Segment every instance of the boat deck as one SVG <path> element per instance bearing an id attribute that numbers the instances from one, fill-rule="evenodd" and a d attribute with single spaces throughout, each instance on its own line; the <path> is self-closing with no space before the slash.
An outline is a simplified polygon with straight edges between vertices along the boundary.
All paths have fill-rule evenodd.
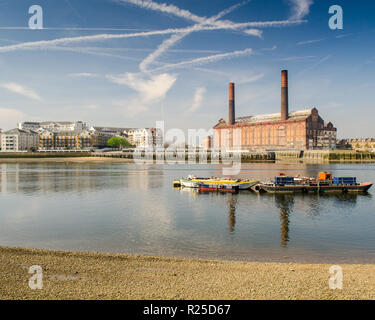
<path id="1" fill-rule="evenodd" d="M 302 185 L 304 184 L 286 185 L 264 184 L 260 183 L 260 184 L 254 186 L 251 190 L 258 192 L 281 193 L 320 193 L 339 192 L 343 193 L 352 192 L 367 192 L 371 187 L 373 183 L 365 183 L 348 185 L 332 184 L 325 184 L 321 185 L 315 184 L 310 184 Z"/>

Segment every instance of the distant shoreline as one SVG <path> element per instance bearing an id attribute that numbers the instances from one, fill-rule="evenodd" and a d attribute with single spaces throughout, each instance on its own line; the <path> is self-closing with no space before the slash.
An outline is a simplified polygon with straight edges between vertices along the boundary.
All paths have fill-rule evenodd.
<path id="1" fill-rule="evenodd" d="M 365 152 L 360 153 L 343 151 L 328 151 L 311 150 L 302 152 L 295 151 L 257 152 L 243 153 L 241 159 L 241 163 L 273 163 L 277 162 L 281 163 L 285 162 L 290 163 L 315 163 L 319 164 L 340 163 L 346 164 L 367 163 L 375 163 L 375 153 Z M 29 152 L 23 153 L 5 153 L 0 152 L 0 163 L 9 162 L 114 162 L 139 163 L 133 157 L 132 153 L 113 152 L 105 153 L 77 152 L 37 152 L 33 153 Z M 155 163 L 159 155 L 153 154 L 154 161 L 150 159 L 145 159 L 140 162 L 145 163 Z M 186 153 L 185 160 L 177 160 L 177 162 L 184 163 L 193 160 Z M 207 163 L 210 164 L 212 155 L 208 153 Z M 200 163 L 198 154 L 195 163 Z M 231 159 L 236 162 L 240 159 Z M 231 157 L 226 160 L 230 161 Z"/>
<path id="2" fill-rule="evenodd" d="M 96 163 L 105 162 L 118 162 L 129 163 L 133 163 L 135 162 L 131 159 L 121 158 L 97 157 L 86 156 L 82 157 L 66 157 L 52 158 L 54 157 L 48 158 L 0 158 L 0 163 L 19 162 L 30 162 L 28 163 L 37 162 L 54 162 L 58 163 L 65 162 L 74 162 L 79 163 L 98 162 Z"/>
<path id="3" fill-rule="evenodd" d="M 68 157 L 44 157 L 40 158 L 36 157 L 35 158 L 29 157 L 18 157 L 10 158 L 12 157 L 2 158 L 0 156 L 0 163 L 33 163 L 50 162 L 59 163 L 64 162 L 87 163 L 101 163 L 108 162 L 131 163 L 137 164 L 133 159 L 126 158 L 112 157 L 98 157 L 92 156 L 72 157 L 66 156 Z M 242 163 L 303 163 L 326 164 L 358 164 L 369 163 L 367 164 L 375 163 L 375 160 L 332 160 L 308 159 L 300 159 L 284 158 L 286 159 L 272 160 L 256 160 L 242 161 Z M 151 160 L 145 160 L 145 164 L 156 164 L 156 162 Z M 206 163 L 210 165 L 210 162 Z M 181 161 L 182 163 L 185 161 Z"/>
<path id="4" fill-rule="evenodd" d="M 243 299 L 274 299 L 278 300 L 301 299 L 375 299 L 375 278 L 368 275 L 375 274 L 375 265 L 353 265 L 341 264 L 344 276 L 343 290 L 331 290 L 328 285 L 330 264 L 270 263 L 227 261 L 161 257 L 155 257 L 139 255 L 93 253 L 0 247 L 0 299 L 163 299 L 222 299 L 226 300 Z M 29 267 L 35 265 L 41 266 L 43 270 L 43 290 L 31 290 L 28 286 L 28 280 L 31 276 L 28 272 Z"/>

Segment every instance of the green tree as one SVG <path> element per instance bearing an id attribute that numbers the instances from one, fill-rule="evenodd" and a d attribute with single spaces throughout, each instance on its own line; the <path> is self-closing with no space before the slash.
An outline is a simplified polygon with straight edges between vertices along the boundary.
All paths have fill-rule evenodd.
<path id="1" fill-rule="evenodd" d="M 122 137 L 113 137 L 109 139 L 107 143 L 109 147 L 114 148 L 121 148 L 132 147 L 128 140 Z"/>

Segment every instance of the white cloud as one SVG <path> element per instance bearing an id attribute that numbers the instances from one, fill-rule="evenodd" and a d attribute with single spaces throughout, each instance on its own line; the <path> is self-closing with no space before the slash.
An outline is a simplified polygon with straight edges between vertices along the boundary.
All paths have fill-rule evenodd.
<path id="1" fill-rule="evenodd" d="M 200 87 L 196 89 L 192 105 L 189 110 L 189 112 L 193 112 L 197 110 L 201 107 L 201 103 L 202 103 L 205 92 L 206 92 L 206 88 L 204 87 Z"/>
<path id="2" fill-rule="evenodd" d="M 148 77 L 144 75 L 140 74 L 132 73 L 126 73 L 121 76 L 115 76 L 111 75 L 106 77 L 113 82 L 121 85 L 125 85 L 138 92 L 142 101 L 149 102 L 162 99 L 164 98 L 166 94 L 173 85 L 177 79 L 176 76 L 166 73 L 161 74 Z"/>
<path id="3" fill-rule="evenodd" d="M 117 2 L 130 3 L 149 10 L 163 12 L 192 21 L 198 23 L 202 24 L 206 23 L 208 18 L 199 16 L 194 14 L 187 10 L 181 9 L 176 6 L 163 3 L 159 3 L 149 0 L 116 0 Z M 281 21 L 259 22 L 237 23 L 227 20 L 219 20 L 215 21 L 211 21 L 211 25 L 215 27 L 227 29 L 233 29 L 251 27 L 267 27 L 288 25 L 293 24 L 305 22 L 306 21 L 291 21 L 287 20 Z M 245 4 L 250 1 L 244 1 L 234 6 L 233 5 L 234 9 Z M 297 2 L 312 2 L 312 0 L 290 0 Z M 219 14 L 222 15 L 227 14 L 226 10 Z M 217 20 L 222 16 L 218 16 Z M 230 7 L 228 10 L 232 10 Z"/>
<path id="4" fill-rule="evenodd" d="M 164 3 L 157 3 L 150 0 L 117 0 L 117 2 L 123 2 L 133 4 L 143 8 L 155 11 L 158 11 L 171 14 L 189 20 L 200 23 L 204 22 L 206 18 L 198 16 L 194 14 L 187 10 L 181 9 L 174 5 L 168 5 Z"/>
<path id="5" fill-rule="evenodd" d="M 187 66 L 196 65 L 201 65 L 203 64 L 215 62 L 226 58 L 230 58 L 248 55 L 252 54 L 253 50 L 251 48 L 247 48 L 249 49 L 235 51 L 227 53 L 219 54 L 190 60 L 184 61 L 178 63 L 172 64 L 168 64 L 164 66 L 157 68 L 151 71 L 156 71 L 170 69 L 178 68 Z"/>
<path id="6" fill-rule="evenodd" d="M 183 33 L 190 30 L 191 27 L 187 28 L 174 28 L 144 32 L 129 33 L 123 34 L 100 34 L 89 36 L 68 37 L 49 40 L 36 41 L 32 42 L 25 42 L 12 45 L 4 46 L 0 46 L 0 53 L 9 52 L 18 50 L 35 49 L 43 49 L 47 47 L 50 47 L 54 49 L 58 49 L 57 45 L 64 45 L 72 43 L 82 42 L 87 41 L 101 41 L 113 39 L 135 38 L 138 37 L 147 37 L 157 35 L 164 35 L 178 33 Z M 220 27 L 209 27 L 209 26 L 204 28 L 207 30 L 212 30 L 223 29 Z M 61 48 L 64 49 L 76 49 L 74 48 Z"/>
<path id="7" fill-rule="evenodd" d="M 289 0 L 290 3 L 292 7 L 292 14 L 290 18 L 290 19 L 294 19 L 296 20 L 301 19 L 308 15 L 310 11 L 310 7 L 313 3 L 313 0 Z"/>
<path id="8" fill-rule="evenodd" d="M 94 104 L 89 104 L 84 106 L 85 109 L 94 110 L 100 109 L 100 105 Z"/>
<path id="9" fill-rule="evenodd" d="M 296 75 L 296 76 L 300 76 L 308 71 L 313 70 L 314 70 L 319 66 L 329 60 L 332 56 L 330 55 L 326 55 L 317 61 L 317 62 L 310 66 L 304 69 L 299 71 Z"/>
<path id="10" fill-rule="evenodd" d="M 215 23 L 219 19 L 227 14 L 228 14 L 241 6 L 249 2 L 248 0 L 241 3 L 232 6 L 220 12 L 216 15 L 210 18 L 206 18 L 201 22 L 191 27 L 191 30 L 185 33 L 181 33 L 172 35 L 169 39 L 163 41 L 161 45 L 153 52 L 142 61 L 139 67 L 142 72 L 147 72 L 147 67 L 152 63 L 167 50 L 188 35 L 193 32 L 201 31 L 205 25 L 209 25 Z M 245 31 L 247 35 L 261 36 L 262 32 L 259 30 L 252 29 Z"/>
<path id="11" fill-rule="evenodd" d="M 258 28 L 265 27 L 278 27 L 298 24 L 306 22 L 305 20 L 298 20 L 298 17 L 302 17 L 308 13 L 313 0 L 290 0 L 293 6 L 293 20 L 269 21 L 262 21 L 238 23 L 228 20 L 218 20 L 225 15 L 250 1 L 246 0 L 222 11 L 212 18 L 202 17 L 194 14 L 187 10 L 181 9 L 173 5 L 168 5 L 164 3 L 157 3 L 150 0 L 117 0 L 117 2 L 124 2 L 133 4 L 151 10 L 167 13 L 199 23 L 191 27 L 183 28 L 177 28 L 120 34 L 100 34 L 88 36 L 68 37 L 55 39 L 30 42 L 25 42 L 12 45 L 0 46 L 0 53 L 31 49 L 38 50 L 47 48 L 59 50 L 58 45 L 65 45 L 70 43 L 74 43 L 86 41 L 102 41 L 112 39 L 118 39 L 140 37 L 147 37 L 157 35 L 161 35 L 181 33 L 190 33 L 195 29 L 200 31 L 207 30 L 217 30 L 221 29 L 236 30 L 252 27 Z M 251 29 L 245 31 L 246 34 L 260 36 L 260 31 L 255 31 Z M 63 48 L 67 50 L 78 50 L 73 48 Z M 83 53 L 96 54 L 92 52 L 81 52 Z"/>
<path id="12" fill-rule="evenodd" d="M 277 49 L 277 45 L 272 46 L 274 47 L 268 48 L 264 48 L 260 50 L 264 51 L 275 51 Z"/>
<path id="13" fill-rule="evenodd" d="M 213 28 L 224 29 L 231 29 L 233 30 L 246 28 L 251 27 L 263 28 L 268 27 L 280 27 L 294 25 L 304 23 L 308 21 L 304 20 L 291 20 L 269 21 L 248 22 L 240 23 L 236 23 L 229 21 L 225 20 L 225 21 L 221 20 L 216 23 L 217 27 L 213 27 Z"/>
<path id="14" fill-rule="evenodd" d="M 326 40 L 324 39 L 312 39 L 314 40 L 309 40 L 298 42 L 297 45 L 305 45 L 315 43 L 316 43 Z"/>
<path id="15" fill-rule="evenodd" d="M 300 60 L 313 59 L 317 57 L 315 56 L 289 56 L 291 57 L 287 57 L 275 59 L 272 61 L 296 61 Z"/>
<path id="16" fill-rule="evenodd" d="M 239 85 L 242 84 L 252 83 L 257 81 L 263 78 L 264 78 L 264 74 L 257 74 L 259 75 L 249 76 L 238 76 L 234 78 L 234 82 Z"/>
<path id="17" fill-rule="evenodd" d="M 31 99 L 40 101 L 42 99 L 41 98 L 36 92 L 31 89 L 25 87 L 19 84 L 11 82 L 7 82 L 9 83 L 4 83 L 0 84 L 0 87 L 4 88 L 12 92 L 23 96 Z"/>
<path id="18" fill-rule="evenodd" d="M 144 32 L 129 33 L 123 34 L 100 34 L 89 36 L 68 37 L 55 39 L 30 42 L 25 42 L 12 45 L 0 46 L 0 53 L 12 52 L 19 50 L 38 50 L 48 48 L 56 50 L 77 50 L 77 48 L 70 48 L 58 47 L 58 45 L 63 45 L 87 41 L 102 41 L 114 39 L 121 39 L 143 37 L 147 37 L 157 35 L 166 35 L 171 34 L 191 32 L 192 27 L 185 28 L 174 28 Z M 252 27 L 277 27 L 303 23 L 306 21 L 300 20 L 291 21 L 289 20 L 284 20 L 282 21 L 247 22 L 243 23 L 234 23 L 230 21 L 221 21 L 212 26 L 201 26 L 200 31 L 218 30 L 223 29 L 234 30 Z M 88 52 L 82 51 L 83 54 Z"/>
<path id="19" fill-rule="evenodd" d="M 68 75 L 71 77 L 88 77 L 88 78 L 92 77 L 96 77 L 99 75 L 92 73 L 73 73 Z"/>
<path id="20" fill-rule="evenodd" d="M 265 74 L 248 75 L 229 73 L 217 70 L 215 70 L 199 67 L 195 67 L 196 70 L 210 73 L 218 75 L 222 78 L 226 78 L 228 82 L 234 82 L 238 85 L 240 85 L 255 82 L 263 78 Z"/>
<path id="21" fill-rule="evenodd" d="M 113 106 L 121 108 L 122 112 L 125 116 L 129 118 L 133 118 L 140 114 L 149 110 L 149 106 L 142 101 L 137 98 L 133 99 L 127 100 L 121 100 L 113 101 Z"/>
<path id="22" fill-rule="evenodd" d="M 163 100 L 168 92 L 174 84 L 177 79 L 178 78 L 174 75 L 166 73 L 150 76 L 144 74 L 126 73 L 124 75 L 116 76 L 110 75 L 106 76 L 109 80 L 120 85 L 125 85 L 137 92 L 138 96 L 132 99 L 115 101 L 114 100 L 113 105 L 120 107 L 131 117 L 133 117 L 140 113 L 148 110 L 153 105 Z"/>
<path id="23" fill-rule="evenodd" d="M 243 33 L 247 33 L 245 34 L 256 36 L 261 38 L 263 33 L 263 31 L 258 29 L 248 29 L 243 31 L 245 32 Z"/>
<path id="24" fill-rule="evenodd" d="M 15 128 L 17 125 L 17 123 L 23 121 L 27 119 L 27 115 L 24 113 L 20 111 L 12 109 L 6 108 L 0 108 L 0 126 L 3 130 L 7 130 Z"/>
<path id="25" fill-rule="evenodd" d="M 162 44 L 153 52 L 149 55 L 140 63 L 139 67 L 141 71 L 145 72 L 147 71 L 147 67 L 152 63 L 168 49 L 174 45 L 188 34 L 189 33 L 181 33 L 177 34 L 174 34 L 168 39 L 162 42 Z"/>

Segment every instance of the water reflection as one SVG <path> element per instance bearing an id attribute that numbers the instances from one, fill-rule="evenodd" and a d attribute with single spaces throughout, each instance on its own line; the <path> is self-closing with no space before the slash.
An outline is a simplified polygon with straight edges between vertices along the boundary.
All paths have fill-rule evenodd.
<path id="1" fill-rule="evenodd" d="M 2 163 L 0 166 L 0 193 L 4 194 L 21 193 L 28 195 L 39 193 L 45 194 L 50 193 L 66 193 L 92 191 L 108 189 L 123 189 L 125 188 L 138 189 L 144 192 L 153 188 L 160 188 L 163 183 L 163 179 L 151 179 L 150 176 L 162 176 L 164 172 L 156 167 L 152 171 L 145 167 L 139 166 L 132 166 L 132 170 L 127 170 L 126 166 L 119 166 L 115 164 L 110 165 L 103 169 L 103 164 L 88 163 L 45 163 Z"/>
<path id="2" fill-rule="evenodd" d="M 262 194 L 264 195 L 255 194 L 249 191 L 242 191 L 237 194 L 229 193 L 225 194 L 213 192 L 201 192 L 197 189 L 187 188 L 174 188 L 182 193 L 189 194 L 191 199 L 197 201 L 204 195 L 208 195 L 218 201 L 226 196 L 226 201 L 228 220 L 228 232 L 233 235 L 236 231 L 236 212 L 239 204 L 246 204 L 250 202 L 255 198 L 267 202 L 271 199 L 279 213 L 280 227 L 280 247 L 287 248 L 290 241 L 290 229 L 291 217 L 294 212 L 305 212 L 305 217 L 309 218 L 313 220 L 319 217 L 325 210 L 327 206 L 336 210 L 343 209 L 339 212 L 343 216 L 353 213 L 359 198 L 366 198 L 371 199 L 371 194 L 282 194 Z M 203 196 L 202 201 L 208 201 Z M 251 207 L 250 203 L 247 207 Z"/>
<path id="3" fill-rule="evenodd" d="M 291 213 L 293 209 L 294 200 L 293 195 L 290 195 L 279 194 L 275 195 L 275 203 L 276 207 L 280 209 L 281 234 L 281 247 L 287 247 L 287 245 L 289 241 L 289 226 L 290 220 L 289 218 Z"/>
<path id="4" fill-rule="evenodd" d="M 228 206 L 228 224 L 230 234 L 235 232 L 236 216 L 236 212 L 237 196 L 229 193 L 227 202 Z"/>

